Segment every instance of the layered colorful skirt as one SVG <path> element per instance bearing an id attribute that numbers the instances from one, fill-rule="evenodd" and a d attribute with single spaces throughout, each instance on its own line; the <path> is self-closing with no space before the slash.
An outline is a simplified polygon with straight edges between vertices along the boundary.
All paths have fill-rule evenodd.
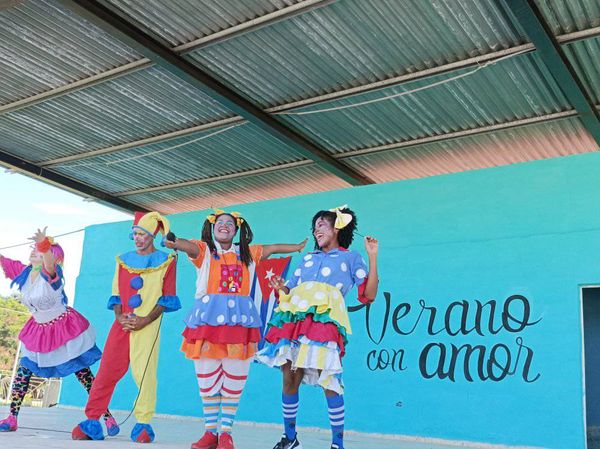
<path id="1" fill-rule="evenodd" d="M 252 298 L 248 296 L 231 294 L 207 294 L 197 299 L 185 320 L 186 328 L 182 334 L 184 338 L 181 349 L 187 358 L 196 360 L 202 357 L 216 359 L 228 358 L 242 360 L 247 360 L 255 355 L 260 337 L 260 331 L 261 321 Z"/>
<path id="2" fill-rule="evenodd" d="M 322 386 L 324 388 L 343 394 L 342 367 L 342 360 L 347 342 L 347 335 L 352 333 L 343 295 L 338 288 L 326 283 L 309 281 L 302 283 L 290 291 L 288 295 L 280 296 L 279 303 L 269 324 L 264 348 L 257 354 L 258 360 L 271 367 L 279 367 L 290 361 L 293 369 L 301 368 L 304 370 L 303 383 Z"/>
<path id="3" fill-rule="evenodd" d="M 36 376 L 48 378 L 53 377 L 64 377 L 90 366 L 101 358 L 101 352 L 95 343 L 96 334 L 94 329 L 86 318 L 74 309 L 67 307 L 63 313 L 49 322 L 39 323 L 33 317 L 29 319 L 19 334 L 19 338 L 22 343 L 22 352 L 21 364 L 33 372 Z"/>

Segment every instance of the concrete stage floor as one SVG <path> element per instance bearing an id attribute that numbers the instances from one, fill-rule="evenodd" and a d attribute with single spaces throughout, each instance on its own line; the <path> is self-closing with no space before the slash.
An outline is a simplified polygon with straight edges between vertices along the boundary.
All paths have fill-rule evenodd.
<path id="1" fill-rule="evenodd" d="M 17 432 L 0 433 L 0 448 L 19 449 L 39 448 L 56 449 L 71 448 L 124 449 L 133 448 L 140 449 L 141 445 L 131 442 L 129 434 L 135 422 L 133 416 L 121 426 L 121 433 L 115 437 L 96 442 L 71 440 L 70 432 L 73 426 L 84 418 L 82 410 L 62 407 L 44 408 L 23 407 L 19 417 L 19 428 Z M 380 436 L 350 432 L 346 432 L 345 449 L 443 449 L 470 448 L 477 449 L 501 449 L 507 446 L 447 441 L 409 437 Z M 155 442 L 149 445 L 149 449 L 176 449 L 189 448 L 191 443 L 199 439 L 203 432 L 203 421 L 195 418 L 158 415 L 152 422 L 156 435 Z M 235 422 L 233 434 L 236 449 L 272 449 L 282 433 L 282 426 L 254 424 L 247 422 Z M 323 429 L 299 427 L 299 436 L 304 449 L 330 449 L 330 432 Z M 119 423 L 126 418 L 127 413 L 117 411 L 113 413 Z M 8 412 L 8 407 L 0 407 L 0 417 L 4 418 Z"/>

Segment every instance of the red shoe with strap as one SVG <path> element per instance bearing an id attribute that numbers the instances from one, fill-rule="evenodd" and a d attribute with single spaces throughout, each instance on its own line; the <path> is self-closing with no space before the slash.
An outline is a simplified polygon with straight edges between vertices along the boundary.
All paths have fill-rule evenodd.
<path id="1" fill-rule="evenodd" d="M 196 442 L 191 445 L 191 449 L 217 449 L 219 442 L 219 437 L 215 434 L 207 430 L 204 435 Z"/>

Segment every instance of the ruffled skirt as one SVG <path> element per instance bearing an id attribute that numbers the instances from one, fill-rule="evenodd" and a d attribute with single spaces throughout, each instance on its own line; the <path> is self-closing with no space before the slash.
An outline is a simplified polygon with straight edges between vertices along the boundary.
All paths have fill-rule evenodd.
<path id="1" fill-rule="evenodd" d="M 344 354 L 350 327 L 344 300 L 339 289 L 326 283 L 306 282 L 291 290 L 289 294 L 281 297 L 279 305 L 275 310 L 268 329 L 265 347 L 256 355 L 259 361 L 271 367 L 279 367 L 291 361 L 292 369 L 303 368 L 303 383 L 320 386 L 343 394 L 342 367 L 342 358 Z"/>
<path id="2" fill-rule="evenodd" d="M 22 355 L 21 364 L 32 371 L 38 377 L 65 377 L 91 365 L 101 358 L 101 352 L 95 344 L 95 331 L 86 318 L 74 309 L 67 307 L 65 312 L 53 320 L 45 323 L 38 323 L 31 317 L 21 331 L 19 337 L 22 343 Z"/>
<path id="3" fill-rule="evenodd" d="M 182 334 L 184 338 L 181 348 L 187 358 L 195 360 L 203 357 L 217 359 L 228 358 L 246 360 L 254 356 L 260 339 L 260 330 L 261 321 L 253 300 L 249 296 L 218 294 L 208 294 L 196 300 L 194 306 L 190 311 L 185 319 L 186 327 Z"/>

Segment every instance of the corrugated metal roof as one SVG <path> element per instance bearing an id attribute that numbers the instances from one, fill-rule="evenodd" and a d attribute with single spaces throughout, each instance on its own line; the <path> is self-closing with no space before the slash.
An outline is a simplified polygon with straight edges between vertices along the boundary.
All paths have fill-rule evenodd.
<path id="1" fill-rule="evenodd" d="M 419 178 L 499 166 L 542 159 L 574 155 L 599 150 L 598 145 L 585 130 L 578 119 L 572 118 L 544 124 L 535 125 L 443 142 L 428 144 L 410 148 L 347 158 L 343 160 L 378 182 L 385 182 Z"/>
<path id="2" fill-rule="evenodd" d="M 107 1 L 148 28 L 174 47 L 237 25 L 300 2 L 300 0 L 256 0 L 240 2 L 239 0 L 182 0 L 176 1 L 146 0 L 109 0 Z"/>
<path id="3" fill-rule="evenodd" d="M 526 54 L 514 57 L 478 71 L 470 76 L 401 97 L 353 108 L 307 115 L 281 115 L 282 119 L 294 125 L 298 129 L 334 153 L 365 147 L 375 146 L 479 127 L 571 109 L 558 86 L 546 72 L 537 55 Z M 315 106 L 299 109 L 299 111 L 311 111 L 353 104 L 413 90 L 467 71 L 458 72 L 364 94 Z"/>
<path id="4" fill-rule="evenodd" d="M 152 68 L 138 72 L 23 109 L 0 116 L 0 140 L 3 148 L 29 160 L 39 162 L 126 142 L 231 116 L 229 111 L 216 102 L 159 67 Z"/>
<path id="5" fill-rule="evenodd" d="M 93 184 L 108 192 L 115 193 L 123 191 L 151 187 L 155 185 L 167 185 L 190 180 L 201 179 L 250 170 L 302 160 L 303 158 L 271 136 L 264 135 L 251 124 L 247 123 L 219 134 L 213 134 L 220 130 L 192 134 L 188 136 L 113 154 L 62 164 L 53 169 L 64 175 L 78 178 L 84 182 Z M 206 139 L 179 146 L 212 134 Z"/>
<path id="6" fill-rule="evenodd" d="M 551 29 L 555 35 L 560 35 L 599 26 L 600 24 L 600 3 L 596 0 L 534 0 Z"/>
<path id="7" fill-rule="evenodd" d="M 594 38 L 570 44 L 563 47 L 568 58 L 575 69 L 579 78 L 586 89 L 586 91 L 596 105 L 600 105 L 600 38 Z"/>
<path id="8" fill-rule="evenodd" d="M 223 207 L 231 205 L 306 194 L 349 187 L 347 183 L 314 165 L 278 171 L 262 175 L 249 176 L 240 179 L 221 181 L 217 183 L 197 185 L 183 188 L 128 196 L 127 199 L 150 209 L 154 209 L 166 213 L 171 213 L 216 207 Z"/>
<path id="9" fill-rule="evenodd" d="M 82 20 L 69 11 L 62 9 L 52 2 L 44 0 L 29 0 L 7 9 L 0 11 L 0 71 L 1 75 L 0 105 L 12 102 L 107 70 L 139 59 L 142 57 L 89 23 Z"/>
<path id="10" fill-rule="evenodd" d="M 231 112 L 163 68 L 143 66 L 133 73 L 123 74 L 141 56 L 51 0 L 28 0 L 0 12 L 0 105 L 33 95 L 36 101 L 20 101 L 5 107 L 0 116 L 0 153 L 5 161 L 12 154 L 83 183 L 103 191 L 144 206 L 170 212 L 238 203 L 347 187 L 347 183 L 303 158 L 321 159 L 320 148 L 344 164 L 363 175 L 380 182 L 460 171 L 597 150 L 598 146 L 581 126 L 573 109 L 536 53 L 515 56 L 478 70 L 475 74 L 401 97 L 353 108 L 302 116 L 278 115 L 278 121 L 315 143 L 318 148 L 305 145 L 304 158 L 272 137 L 278 128 L 264 119 L 262 128 L 248 123 L 227 130 L 240 121 Z M 491 0 L 408 0 L 400 2 L 380 0 L 255 0 L 251 2 L 204 0 L 150 1 L 134 0 L 107 0 L 136 26 L 140 24 L 169 42 L 172 58 L 191 45 L 225 35 L 229 38 L 188 54 L 184 57 L 218 78 L 235 93 L 244 96 L 261 109 L 308 99 L 312 105 L 296 111 L 339 107 L 406 92 L 471 71 L 472 58 L 487 54 L 486 60 L 520 49 L 535 50 L 502 2 Z M 600 26 L 600 8 L 597 0 L 537 0 L 557 35 L 578 31 L 574 37 L 587 39 L 563 46 L 593 102 L 600 103 L 600 40 L 594 27 Z M 353 88 L 364 92 L 328 101 L 316 97 Z M 398 82 L 397 77 L 413 74 L 420 78 L 409 83 L 372 87 L 370 83 Z M 490 133 L 495 126 L 514 126 L 558 118 L 562 120 Z M 91 75 L 119 72 L 119 78 L 89 80 Z M 456 139 L 454 135 L 471 130 L 488 133 Z M 440 142 L 409 146 L 413 141 L 433 138 Z M 189 142 L 217 131 L 223 131 L 203 141 Z M 425 78 L 423 71 L 433 69 L 438 75 Z M 47 95 L 34 95 L 58 87 Z M 308 13 L 304 7 L 320 6 Z"/>
<path id="11" fill-rule="evenodd" d="M 517 45 L 526 40 L 518 33 L 499 2 L 463 1 L 436 1 L 431 3 L 418 0 L 397 2 L 345 0 L 189 54 L 186 57 L 203 67 L 207 67 L 235 88 L 265 108 L 436 66 L 462 59 Z"/>

